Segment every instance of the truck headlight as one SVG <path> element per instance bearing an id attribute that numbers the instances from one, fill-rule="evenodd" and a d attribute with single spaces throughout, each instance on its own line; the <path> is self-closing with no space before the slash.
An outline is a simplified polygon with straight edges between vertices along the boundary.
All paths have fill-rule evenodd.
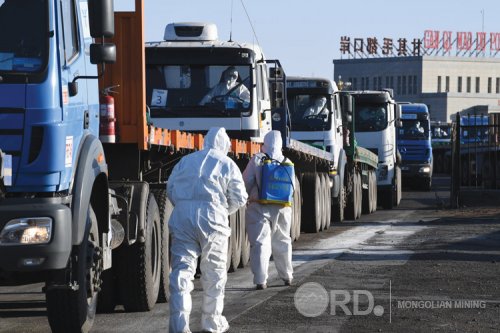
<path id="1" fill-rule="evenodd" d="M 386 180 L 388 177 L 388 166 L 386 165 L 381 165 L 378 169 L 379 173 L 378 176 L 378 180 Z"/>
<path id="2" fill-rule="evenodd" d="M 52 226 L 52 219 L 48 217 L 34 217 L 30 218 L 21 218 L 12 220 L 7 223 L 0 234 L 0 245 L 10 245 L 33 244 L 45 244 L 49 242 L 51 238 Z"/>
<path id="3" fill-rule="evenodd" d="M 428 166 L 424 166 L 419 169 L 419 173 L 430 173 L 430 167 Z"/>

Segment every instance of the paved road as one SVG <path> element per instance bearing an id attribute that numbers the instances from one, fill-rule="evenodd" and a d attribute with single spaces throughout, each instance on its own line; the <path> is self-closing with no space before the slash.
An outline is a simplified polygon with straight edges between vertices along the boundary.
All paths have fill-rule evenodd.
<path id="1" fill-rule="evenodd" d="M 367 331 L 428 331 L 434 329 L 442 331 L 484 331 L 493 330 L 500 326 L 500 236 L 499 209 L 484 207 L 457 211 L 443 210 L 448 198 L 448 179 L 436 177 L 433 192 L 419 192 L 405 190 L 401 206 L 391 211 L 379 211 L 355 221 L 332 226 L 328 231 L 316 235 L 304 234 L 294 245 L 295 284 L 291 287 L 283 286 L 272 266 L 268 289 L 255 292 L 249 269 L 242 269 L 230 274 L 227 286 L 225 314 L 230 322 L 232 332 L 306 332 Z M 49 332 L 44 300 L 40 284 L 14 288 L 0 288 L 0 332 Z M 121 311 L 111 315 L 98 315 L 92 332 L 167 332 L 167 304 L 158 304 L 153 311 L 146 313 L 125 313 Z M 201 288 L 197 280 L 193 298 L 194 309 L 190 328 L 199 330 Z"/>

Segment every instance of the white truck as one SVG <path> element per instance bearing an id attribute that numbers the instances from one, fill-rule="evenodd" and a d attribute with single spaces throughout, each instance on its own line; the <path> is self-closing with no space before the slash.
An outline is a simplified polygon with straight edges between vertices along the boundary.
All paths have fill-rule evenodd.
<path id="1" fill-rule="evenodd" d="M 368 214 L 375 211 L 377 207 L 376 177 L 375 173 L 377 168 L 377 156 L 369 151 L 356 145 L 352 125 L 352 110 L 348 108 L 349 103 L 341 103 L 341 100 L 349 97 L 341 94 L 334 81 L 322 78 L 300 77 L 287 77 L 287 103 L 290 111 L 291 125 L 291 138 L 306 143 L 333 154 L 332 168 L 329 174 L 331 186 L 331 204 L 332 210 L 331 221 L 342 222 L 345 216 L 349 219 L 355 220 L 360 217 L 362 213 Z"/>
<path id="2" fill-rule="evenodd" d="M 359 144 L 378 155 L 377 181 L 378 187 L 378 195 L 381 199 L 381 205 L 386 209 L 391 209 L 395 206 L 399 205 L 402 195 L 402 183 L 400 163 L 401 163 L 401 157 L 397 149 L 396 128 L 401 126 L 401 106 L 397 104 L 393 97 L 392 90 L 386 89 L 381 91 L 350 91 L 349 93 L 354 99 L 354 112 L 356 139 Z"/>
<path id="3" fill-rule="evenodd" d="M 224 126 L 230 137 L 255 142 L 262 142 L 264 135 L 272 129 L 280 130 L 284 141 L 284 152 L 295 164 L 297 183 L 294 200 L 294 214 L 291 233 L 292 239 L 298 239 L 301 231 L 318 232 L 327 228 L 330 224 L 332 201 L 331 189 L 336 183 L 330 180 L 330 174 L 337 172 L 338 158 L 333 150 L 329 151 L 308 144 L 294 138 L 287 105 L 286 76 L 278 60 L 267 60 L 258 45 L 218 40 L 216 25 L 208 23 L 176 23 L 167 25 L 163 41 L 146 43 L 146 98 L 150 112 L 151 122 L 157 127 L 192 132 L 203 133 L 213 126 Z M 243 86 L 250 94 L 249 100 L 237 100 L 231 92 L 216 97 L 209 103 L 205 103 L 205 97 L 220 80 L 224 71 L 230 67 L 236 69 L 239 75 L 238 90 Z M 248 159 L 240 159 L 238 163 L 243 170 Z M 241 242 L 243 248 L 237 252 L 245 253 L 245 243 Z"/>

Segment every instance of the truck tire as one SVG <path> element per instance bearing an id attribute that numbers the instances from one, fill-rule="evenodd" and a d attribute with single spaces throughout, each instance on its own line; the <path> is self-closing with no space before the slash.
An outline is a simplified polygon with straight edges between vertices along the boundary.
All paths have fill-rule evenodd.
<path id="1" fill-rule="evenodd" d="M 349 194 L 347 198 L 347 203 L 346 208 L 345 217 L 350 220 L 354 220 L 357 218 L 358 214 L 359 197 L 358 180 L 357 173 L 356 171 L 353 175 L 352 184 L 352 190 Z"/>
<path id="2" fill-rule="evenodd" d="M 149 193 L 147 201 L 144 236 L 146 242 L 142 243 L 137 242 L 132 245 L 125 248 L 120 252 L 119 269 L 120 267 L 119 280 L 119 294 L 126 312 L 150 311 L 154 306 L 157 300 L 159 291 L 161 274 L 161 226 L 159 209 L 153 194 Z"/>
<path id="3" fill-rule="evenodd" d="M 359 201 L 358 201 L 356 206 L 357 210 L 357 215 L 356 219 L 358 219 L 361 217 L 362 213 L 363 198 L 362 179 L 361 174 L 360 172 L 356 172 L 357 181 L 357 185 L 358 197 Z"/>
<path id="4" fill-rule="evenodd" d="M 344 184 L 341 184 L 339 188 L 339 193 L 338 197 L 333 200 L 331 217 L 334 222 L 343 222 L 344 220 L 344 211 L 346 198 L 345 193 L 345 189 Z"/>
<path id="5" fill-rule="evenodd" d="M 319 173 L 318 175 L 320 180 L 320 203 L 319 207 L 320 219 L 320 231 L 321 231 L 325 230 L 326 224 L 326 209 L 325 211 L 326 203 L 326 195 L 325 190 L 326 186 L 324 176 L 323 178 L 323 173 Z"/>
<path id="6" fill-rule="evenodd" d="M 293 240 L 297 241 L 300 237 L 301 231 L 301 223 L 302 201 L 302 196 L 300 183 L 298 178 L 296 176 L 295 181 L 294 196 L 293 209 L 294 215 L 293 220 L 294 222 L 292 226 L 295 229 L 294 236 Z"/>
<path id="7" fill-rule="evenodd" d="M 402 195 L 402 181 L 401 170 L 399 166 L 396 166 L 395 169 L 395 185 L 394 202 L 394 206 L 397 207 L 400 203 Z"/>
<path id="8" fill-rule="evenodd" d="M 241 258 L 239 267 L 243 268 L 247 266 L 249 262 L 250 256 L 250 245 L 248 237 L 248 234 L 246 230 L 246 208 L 245 206 L 241 208 L 240 209 L 240 221 L 242 228 L 242 239 Z"/>
<path id="9" fill-rule="evenodd" d="M 363 197 L 362 204 L 362 214 L 370 214 L 372 210 L 372 188 L 371 175 L 370 171 L 368 171 L 367 178 L 367 189 L 362 189 L 362 199 Z"/>
<path id="10" fill-rule="evenodd" d="M 230 270 L 235 272 L 238 268 L 241 260 L 242 236 L 242 229 L 244 228 L 241 223 L 240 209 L 237 212 L 233 214 L 234 232 L 231 236 L 235 235 L 234 236 L 234 240 L 232 244 L 233 246 L 231 257 L 231 265 Z M 233 231 L 233 226 L 232 229 Z"/>
<path id="11" fill-rule="evenodd" d="M 332 210 L 331 212 L 332 205 L 331 194 L 330 181 L 329 177 L 327 173 L 323 173 L 324 181 L 324 188 L 325 202 L 324 206 L 325 216 L 325 223 L 323 229 L 325 230 L 329 229 L 331 220 L 331 216 Z"/>
<path id="12" fill-rule="evenodd" d="M 151 189 L 151 191 L 154 195 L 159 208 L 161 228 L 161 272 L 159 293 L 157 303 L 164 303 L 169 301 L 169 276 L 170 272 L 169 243 L 169 235 L 168 222 L 173 210 L 173 205 L 167 197 L 166 189 L 157 189 Z"/>
<path id="13" fill-rule="evenodd" d="M 74 280 L 78 286 L 78 290 L 64 289 L 51 289 L 49 280 L 46 290 L 46 298 L 48 319 L 52 332 L 88 332 L 92 326 L 95 316 L 97 304 L 99 283 L 103 267 L 102 252 L 96 216 L 91 206 L 89 206 L 84 236 L 81 244 L 74 246 L 68 264 Z"/>
<path id="14" fill-rule="evenodd" d="M 309 173 L 304 173 L 303 182 L 304 185 L 303 190 L 303 202 L 304 214 L 301 215 L 301 225 L 304 232 L 312 233 L 316 233 L 320 231 L 321 225 L 321 220 L 320 203 L 321 198 L 320 181 L 319 176 L 315 173 Z"/>
<path id="15" fill-rule="evenodd" d="M 234 216 L 235 214 L 228 216 L 229 224 L 229 225 L 231 229 L 231 235 L 228 239 L 227 259 L 226 264 L 226 268 L 228 272 L 232 272 L 232 255 L 234 246 L 233 245 L 234 240 L 235 242 L 235 237 L 233 237 L 234 233 L 235 233 L 234 226 L 235 222 L 234 220 Z M 200 267 L 200 259 L 199 257 L 198 263 L 198 267 Z"/>
<path id="16" fill-rule="evenodd" d="M 376 212 L 378 204 L 378 198 L 377 185 L 376 172 L 372 170 L 371 172 L 370 170 L 371 181 L 372 201 L 372 206 L 371 213 Z"/>

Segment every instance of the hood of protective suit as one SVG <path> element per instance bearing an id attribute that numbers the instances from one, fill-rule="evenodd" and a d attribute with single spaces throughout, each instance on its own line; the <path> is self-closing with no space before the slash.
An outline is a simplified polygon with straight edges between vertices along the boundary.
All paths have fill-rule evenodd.
<path id="1" fill-rule="evenodd" d="M 221 151 L 225 154 L 229 153 L 230 145 L 230 140 L 224 128 L 220 127 L 212 127 L 207 133 L 204 140 L 204 149 L 215 149 Z"/>
<path id="2" fill-rule="evenodd" d="M 262 152 L 268 154 L 272 158 L 281 161 L 284 157 L 282 153 L 282 139 L 281 134 L 278 130 L 273 130 L 265 135 L 264 139 L 264 143 L 262 147 Z"/>

